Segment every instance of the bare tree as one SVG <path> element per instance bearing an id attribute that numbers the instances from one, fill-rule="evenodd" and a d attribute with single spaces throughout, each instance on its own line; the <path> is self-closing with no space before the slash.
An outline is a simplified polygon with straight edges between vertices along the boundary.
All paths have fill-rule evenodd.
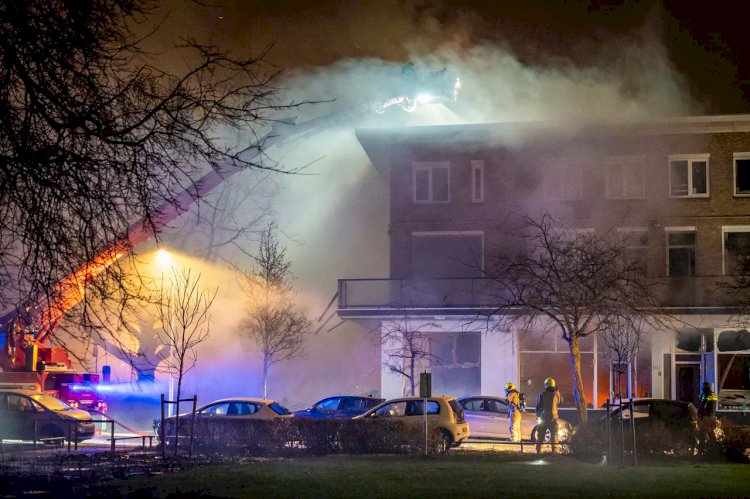
<path id="1" fill-rule="evenodd" d="M 134 229 L 152 236 L 163 226 L 165 213 L 185 211 L 185 198 L 198 198 L 203 187 L 197 179 L 212 170 L 221 176 L 240 169 L 275 171 L 278 167 L 263 154 L 264 142 L 276 112 L 291 107 L 279 104 L 273 84 L 274 73 L 265 66 L 262 54 L 236 57 L 219 49 L 188 40 L 173 49 L 171 60 L 185 63 L 184 71 L 166 71 L 155 66 L 153 57 L 143 49 L 152 21 L 153 5 L 145 0 L 31 0 L 20 2 L 4 2 L 0 10 L 0 113 L 4 117 L 0 125 L 0 311 L 13 304 L 22 315 L 29 310 L 24 326 L 31 327 L 37 313 L 51 316 L 40 320 L 55 328 L 60 321 L 70 324 L 70 334 L 86 336 L 102 331 L 100 314 L 122 312 L 128 298 L 144 293 L 129 259 Z M 82 303 L 72 311 L 70 303 Z M 97 306 L 115 301 L 110 307 Z"/>
<path id="2" fill-rule="evenodd" d="M 385 357 L 384 366 L 394 373 L 402 376 L 408 384 L 408 391 L 405 395 L 414 396 L 416 392 L 418 371 L 420 367 L 427 367 L 433 361 L 439 361 L 439 359 L 431 353 L 429 330 L 439 328 L 435 322 L 425 323 L 415 327 L 407 316 L 400 319 L 383 323 L 383 330 L 378 338 Z"/>
<path id="3" fill-rule="evenodd" d="M 176 398 L 176 419 L 175 429 L 179 428 L 179 401 L 181 397 L 184 376 L 197 364 L 197 347 L 209 337 L 210 327 L 210 309 L 218 290 L 206 290 L 200 286 L 201 274 L 194 275 L 190 269 L 179 272 L 174 269 L 168 283 L 163 283 L 159 291 L 158 312 L 161 328 L 158 334 L 160 341 L 169 348 L 159 350 L 160 370 L 169 373 L 170 377 L 177 379 Z"/>
<path id="4" fill-rule="evenodd" d="M 627 241 L 610 233 L 599 234 L 593 231 L 580 231 L 564 226 L 547 214 L 538 220 L 522 215 L 519 226 L 509 234 L 507 240 L 517 243 L 499 248 L 488 258 L 486 275 L 497 283 L 500 290 L 497 297 L 502 323 L 518 323 L 529 328 L 537 319 L 544 319 L 556 326 L 569 349 L 571 374 L 574 387 L 574 400 L 582 422 L 587 422 L 587 405 L 581 369 L 580 339 L 589 335 L 608 330 L 614 324 L 643 322 L 650 323 L 662 323 L 662 316 L 658 311 L 656 296 L 643 271 L 641 262 L 627 256 Z"/>
<path id="5" fill-rule="evenodd" d="M 609 324 L 603 325 L 598 335 L 599 339 L 604 345 L 602 352 L 607 364 L 617 375 L 616 379 L 615 394 L 618 398 L 622 399 L 622 376 L 628 372 L 628 366 L 634 366 L 635 358 L 639 350 L 645 327 L 643 320 L 637 316 L 616 316 L 607 318 Z"/>
<path id="6" fill-rule="evenodd" d="M 244 289 L 247 300 L 245 317 L 242 323 L 242 334 L 260 354 L 262 359 L 263 397 L 268 396 L 268 376 L 270 367 L 276 363 L 302 355 L 306 336 L 311 331 L 312 324 L 306 313 L 295 301 L 296 295 L 292 286 L 291 263 L 287 258 L 285 248 L 281 246 L 275 234 L 276 226 L 270 223 L 261 234 L 258 251 L 252 270 L 244 274 Z"/>

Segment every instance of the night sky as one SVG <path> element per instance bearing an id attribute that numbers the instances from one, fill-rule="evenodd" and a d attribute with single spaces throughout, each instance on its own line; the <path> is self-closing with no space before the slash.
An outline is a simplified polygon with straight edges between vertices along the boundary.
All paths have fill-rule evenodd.
<path id="1" fill-rule="evenodd" d="M 572 2 L 529 0 L 485 1 L 442 1 L 386 0 L 363 2 L 326 0 L 304 1 L 221 0 L 208 7 L 184 0 L 166 0 L 161 11 L 172 31 L 212 43 L 259 52 L 272 45 L 266 59 L 282 71 L 327 66 L 346 58 L 361 59 L 372 58 L 399 63 L 447 49 L 460 53 L 481 45 L 488 45 L 507 52 L 528 68 L 551 68 L 617 70 L 619 61 L 631 49 L 647 45 L 661 47 L 671 70 L 681 77 L 691 96 L 706 114 L 748 113 L 750 98 L 750 49 L 745 41 L 745 23 L 737 2 L 713 2 L 709 8 L 703 3 L 682 1 L 644 2 Z M 623 82 L 624 91 L 639 92 L 638 88 L 627 89 L 631 82 Z"/>

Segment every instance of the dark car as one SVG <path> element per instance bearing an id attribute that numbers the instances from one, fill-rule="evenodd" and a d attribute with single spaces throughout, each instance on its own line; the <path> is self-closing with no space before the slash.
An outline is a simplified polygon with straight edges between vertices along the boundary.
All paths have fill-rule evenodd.
<path id="1" fill-rule="evenodd" d="M 314 419 L 350 419 L 363 413 L 383 402 L 385 400 L 371 397 L 351 396 L 336 396 L 323 399 L 317 402 L 307 409 L 295 411 L 293 416 Z"/>
<path id="2" fill-rule="evenodd" d="M 61 443 L 65 439 L 80 441 L 93 437 L 95 431 L 95 425 L 90 414 L 85 411 L 73 408 L 61 400 L 49 394 L 33 390 L 19 389 L 0 389 L 0 439 L 15 440 L 46 440 L 51 443 Z"/>
<path id="3" fill-rule="evenodd" d="M 616 435 L 620 436 L 620 417 L 622 417 L 624 434 L 630 436 L 631 428 L 631 417 L 635 428 L 636 440 L 636 445 L 643 451 L 689 452 L 694 449 L 698 441 L 698 421 L 697 410 L 692 403 L 683 401 L 665 399 L 643 398 L 635 398 L 632 403 L 632 411 L 628 404 L 610 411 L 610 428 Z M 633 437 L 624 439 L 626 446 L 631 447 Z M 599 420 L 600 425 L 606 424 L 606 415 Z M 716 432 L 722 431 L 718 427 Z"/>

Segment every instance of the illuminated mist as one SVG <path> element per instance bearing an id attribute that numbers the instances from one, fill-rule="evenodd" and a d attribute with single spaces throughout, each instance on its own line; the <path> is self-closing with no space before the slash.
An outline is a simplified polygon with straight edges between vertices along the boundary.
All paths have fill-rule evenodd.
<path id="1" fill-rule="evenodd" d="M 335 316 L 324 324 L 317 321 L 336 292 L 338 278 L 385 278 L 389 276 L 388 203 L 388 180 L 375 170 L 354 136 L 355 127 L 384 127 L 532 121 L 554 121 L 570 126 L 596 120 L 608 122 L 700 113 L 702 109 L 688 98 L 684 79 L 671 68 L 663 49 L 647 27 L 634 34 L 630 44 L 613 43 L 606 67 L 576 67 L 568 62 L 526 66 L 510 52 L 484 42 L 472 45 L 459 33 L 449 34 L 442 45 L 436 45 L 434 30 L 426 30 L 429 40 L 420 41 L 420 29 L 430 25 L 428 18 L 411 25 L 408 20 L 398 19 L 399 27 L 412 29 L 409 40 L 397 48 L 409 58 L 391 62 L 376 57 L 356 58 L 341 57 L 331 64 L 288 70 L 281 75 L 282 99 L 325 101 L 300 108 L 299 122 L 390 96 L 398 81 L 401 67 L 408 59 L 424 70 L 447 67 L 461 77 L 463 86 L 458 102 L 447 106 L 440 104 L 410 114 L 395 110 L 341 123 L 280 149 L 272 148 L 267 154 L 283 168 L 306 168 L 301 175 L 241 173 L 230 181 L 236 192 L 264 193 L 262 205 L 270 207 L 263 220 L 275 219 L 283 232 L 301 301 L 320 330 L 309 338 L 304 357 L 271 366 L 269 395 L 294 410 L 329 395 L 380 393 L 380 351 L 369 338 L 369 331 L 378 324 L 343 323 Z M 199 405 L 227 396 L 259 396 L 262 392 L 260 357 L 249 350 L 237 333 L 244 306 L 237 275 L 226 262 L 247 269 L 251 260 L 238 251 L 227 248 L 209 263 L 195 258 L 203 246 L 201 229 L 185 237 L 199 210 L 191 210 L 162 240 L 164 247 L 176 247 L 183 263 L 202 273 L 206 285 L 220 287 L 212 313 L 211 338 L 200 348 L 198 364 L 187 376 L 183 393 L 198 395 Z M 130 381 L 132 377 L 126 365 L 108 356 L 118 381 Z M 258 215 L 258 206 L 237 215 L 243 221 Z M 248 240 L 245 249 L 253 253 L 252 243 Z M 322 316 L 328 319 L 336 304 Z M 165 377 L 161 375 L 158 382 L 165 388 Z"/>

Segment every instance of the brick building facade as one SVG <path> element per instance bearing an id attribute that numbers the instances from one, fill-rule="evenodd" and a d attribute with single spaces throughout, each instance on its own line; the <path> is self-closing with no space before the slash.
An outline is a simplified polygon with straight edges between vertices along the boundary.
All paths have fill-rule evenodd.
<path id="1" fill-rule="evenodd" d="M 501 243 L 508 214 L 551 215 L 580 230 L 614 230 L 627 234 L 632 253 L 643 260 L 648 277 L 664 286 L 660 302 L 683 323 L 670 331 L 652 331 L 642 345 L 624 381 L 632 395 L 695 400 L 702 380 L 716 384 L 722 409 L 742 409 L 750 402 L 750 333 L 739 327 L 735 297 L 720 288 L 750 251 L 750 115 L 697 117 L 624 124 L 586 124 L 536 123 L 469 125 L 357 130 L 357 137 L 374 165 L 390 181 L 390 275 L 377 280 L 340 279 L 338 315 L 347 320 L 380 319 L 383 331 L 405 320 L 429 333 L 430 358 L 419 367 L 432 370 L 436 391 L 455 395 L 498 394 L 507 380 L 534 394 L 546 376 L 556 376 L 563 392 L 573 392 L 566 347 L 554 331 L 526 330 L 483 331 L 472 319 L 492 314 L 493 304 L 482 291 L 487 284 L 481 273 L 487 257 Z M 595 337 L 584 340 L 582 359 L 588 399 L 598 407 L 613 394 L 615 380 Z M 385 397 L 401 395 L 404 380 L 384 367 L 380 388 Z"/>

